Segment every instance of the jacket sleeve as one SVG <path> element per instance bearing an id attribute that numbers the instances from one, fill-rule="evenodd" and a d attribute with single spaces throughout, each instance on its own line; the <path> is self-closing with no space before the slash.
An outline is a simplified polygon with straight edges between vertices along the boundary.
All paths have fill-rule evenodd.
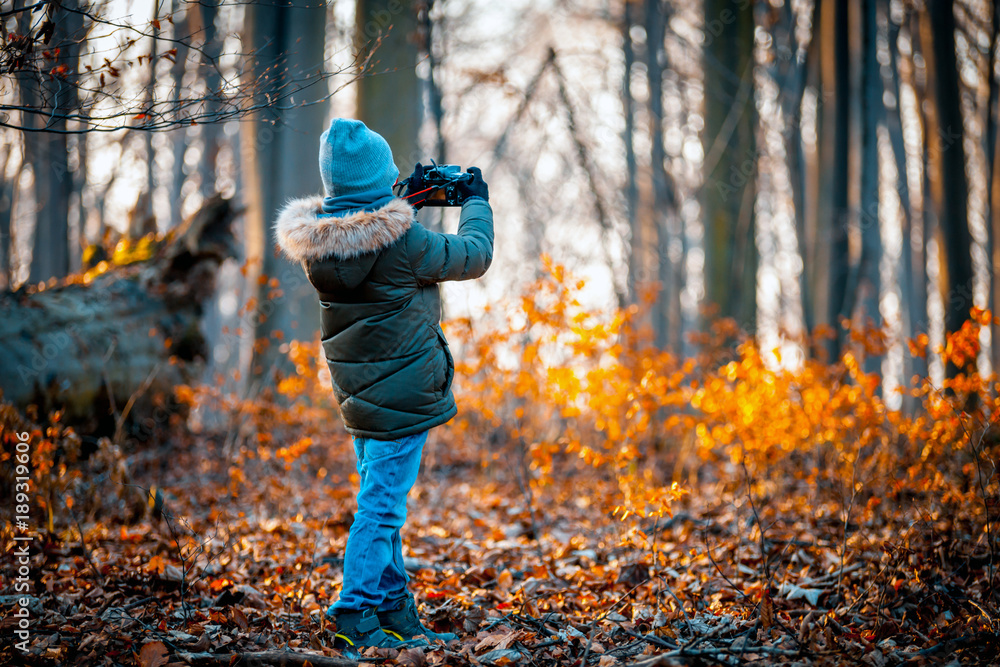
<path id="1" fill-rule="evenodd" d="M 491 208 L 485 200 L 474 197 L 463 204 L 457 234 L 445 234 L 431 231 L 421 226 L 417 227 L 408 245 L 409 259 L 418 283 L 426 284 L 452 280 L 465 280 L 478 278 L 484 274 L 491 264 L 494 244 L 493 216 Z"/>

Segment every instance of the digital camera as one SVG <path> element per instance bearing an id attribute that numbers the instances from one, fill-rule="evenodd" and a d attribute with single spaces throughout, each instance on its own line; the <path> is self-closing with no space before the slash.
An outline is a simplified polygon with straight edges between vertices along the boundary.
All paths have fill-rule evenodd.
<path id="1" fill-rule="evenodd" d="M 472 181 L 473 175 L 469 173 L 463 173 L 460 165 L 439 165 L 432 163 L 431 165 L 423 166 L 423 170 L 419 190 L 406 195 L 406 199 L 424 196 L 417 201 L 411 202 L 415 205 L 444 207 L 449 206 L 461 206 L 464 200 L 457 186 L 460 183 Z M 410 179 L 408 178 L 396 184 L 396 196 L 402 196 L 407 192 Z"/>

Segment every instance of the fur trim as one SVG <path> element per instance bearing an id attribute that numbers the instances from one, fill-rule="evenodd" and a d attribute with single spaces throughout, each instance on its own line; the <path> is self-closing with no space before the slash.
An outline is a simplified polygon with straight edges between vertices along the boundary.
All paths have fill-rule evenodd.
<path id="1" fill-rule="evenodd" d="M 381 208 L 371 212 L 361 211 L 342 217 L 320 217 L 323 198 L 318 196 L 290 200 L 281 210 L 274 225 L 279 247 L 293 261 L 315 260 L 330 256 L 344 259 L 379 250 L 389 246 L 401 237 L 413 224 L 414 209 L 402 199 L 396 198 Z"/>

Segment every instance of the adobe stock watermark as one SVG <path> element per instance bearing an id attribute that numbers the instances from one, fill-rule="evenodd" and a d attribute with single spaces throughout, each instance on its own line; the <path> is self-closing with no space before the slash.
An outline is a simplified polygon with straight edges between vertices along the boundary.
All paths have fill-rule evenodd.
<path id="1" fill-rule="evenodd" d="M 22 595 L 17 598 L 12 616 L 17 620 L 14 632 L 17 641 L 14 646 L 24 653 L 28 652 L 28 646 L 31 636 L 30 627 L 31 615 L 30 606 L 33 599 L 25 594 L 31 591 L 30 546 L 33 540 L 30 523 L 31 494 L 30 475 L 30 436 L 28 432 L 21 432 L 16 435 L 14 463 L 15 480 L 13 534 L 15 545 L 13 552 L 15 563 L 13 582 L 14 593 Z"/>
<path id="2" fill-rule="evenodd" d="M 365 36 L 370 40 L 374 40 L 382 35 L 384 31 L 391 27 L 393 18 L 409 8 L 409 4 L 405 3 L 401 0 L 391 0 L 385 7 L 371 10 L 368 15 L 369 19 L 364 23 L 363 30 Z"/>

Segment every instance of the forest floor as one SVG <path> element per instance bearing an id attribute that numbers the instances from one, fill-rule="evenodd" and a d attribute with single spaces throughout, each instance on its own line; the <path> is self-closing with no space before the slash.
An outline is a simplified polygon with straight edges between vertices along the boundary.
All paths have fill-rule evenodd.
<path id="1" fill-rule="evenodd" d="M 404 540 L 412 586 L 428 626 L 461 635 L 451 646 L 402 651 L 367 651 L 362 662 L 411 665 L 541 665 L 862 664 L 997 664 L 1000 653 L 1000 619 L 987 591 L 995 565 L 991 554 L 958 552 L 950 545 L 976 543 L 968 522 L 958 513 L 909 513 L 914 497 L 899 498 L 899 522 L 869 526 L 830 508 L 805 504 L 792 489 L 752 497 L 706 480 L 685 482 L 692 492 L 674 505 L 673 517 L 619 520 L 599 500 L 613 483 L 568 462 L 549 484 L 526 491 L 518 468 L 502 457 L 487 464 L 455 458 L 432 437 L 419 480 L 410 497 Z M 77 503 L 53 511 L 66 527 L 49 535 L 32 562 L 31 639 L 27 656 L 3 646 L 0 662 L 73 665 L 292 664 L 348 666 L 350 660 L 332 648 L 334 628 L 323 612 L 339 591 L 343 549 L 354 510 L 353 452 L 343 434 L 267 460 L 234 456 L 212 437 L 190 435 L 139 451 L 128 459 L 130 484 L 152 499 L 152 511 L 132 511 L 123 503 L 116 519 Z M 123 489 L 112 477 L 90 480 L 110 506 Z M 4 635 L 9 637 L 17 621 L 5 596 Z"/>

